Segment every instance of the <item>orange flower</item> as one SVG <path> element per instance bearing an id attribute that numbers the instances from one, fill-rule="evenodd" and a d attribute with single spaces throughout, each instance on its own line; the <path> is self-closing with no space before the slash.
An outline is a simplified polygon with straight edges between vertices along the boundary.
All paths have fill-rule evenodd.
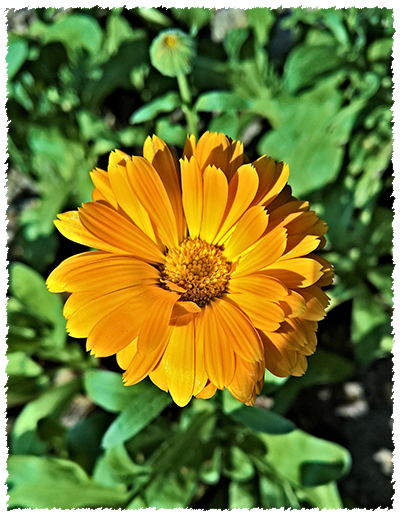
<path id="1" fill-rule="evenodd" d="M 71 240 L 96 249 L 67 259 L 52 272 L 47 281 L 50 292 L 72 292 L 64 307 L 68 333 L 74 337 L 87 338 L 87 349 L 100 358 L 116 354 L 126 385 L 135 384 L 147 376 L 160 388 L 169 392 L 178 405 L 185 406 L 192 397 L 209 398 L 219 389 L 227 388 L 235 398 L 248 405 L 253 405 L 262 388 L 265 368 L 277 376 L 302 375 L 307 367 L 306 357 L 315 351 L 317 322 L 324 317 L 328 299 L 320 288 L 331 283 L 333 274 L 332 265 L 312 253 L 324 246 L 327 227 L 309 208 L 309 204 L 294 198 L 288 185 L 289 167 L 264 156 L 250 164 L 243 152 L 243 145 L 220 134 L 206 132 L 197 142 L 193 136 L 187 139 L 183 157 L 179 162 L 162 140 L 155 136 L 146 140 L 142 157 L 127 155 L 118 150 L 110 154 L 108 172 L 98 169 L 91 172 L 94 185 L 92 200 L 77 210 L 61 214 L 55 223 L 60 232 Z"/>

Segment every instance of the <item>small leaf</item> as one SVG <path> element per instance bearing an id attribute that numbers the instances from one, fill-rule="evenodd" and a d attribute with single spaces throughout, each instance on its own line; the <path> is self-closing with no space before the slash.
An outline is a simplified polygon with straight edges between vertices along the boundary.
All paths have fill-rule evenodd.
<path id="1" fill-rule="evenodd" d="M 91 508 L 119 508 L 127 502 L 129 495 L 121 490 L 100 485 L 90 480 L 85 472 L 74 462 L 65 459 L 16 455 L 8 457 L 8 468 L 9 498 L 8 503 L 10 508 L 51 509 L 55 508 L 64 509 Z"/>
<path id="2" fill-rule="evenodd" d="M 256 489 L 254 483 L 240 483 L 232 481 L 229 486 L 229 509 L 252 509 L 258 506 Z"/>
<path id="3" fill-rule="evenodd" d="M 215 91 L 214 92 L 210 92 L 200 95 L 195 105 L 195 110 L 201 112 L 201 111 L 210 112 L 218 112 L 246 110 L 249 106 L 249 101 L 246 100 L 231 92 Z"/>
<path id="4" fill-rule="evenodd" d="M 179 96 L 176 92 L 170 92 L 163 96 L 157 98 L 146 104 L 140 108 L 131 115 L 130 122 L 131 124 L 135 124 L 142 123 L 146 121 L 152 121 L 161 113 L 169 113 L 181 105 L 181 100 Z"/>
<path id="5" fill-rule="evenodd" d="M 8 362 L 6 368 L 6 374 L 9 376 L 17 376 L 34 377 L 38 377 L 43 372 L 43 368 L 39 364 L 33 360 L 25 353 L 21 351 L 16 351 L 7 354 Z"/>
<path id="6" fill-rule="evenodd" d="M 28 56 L 29 48 L 26 40 L 22 39 L 14 39 L 16 40 L 9 42 L 6 58 L 7 65 L 8 81 L 11 81 L 23 64 Z"/>

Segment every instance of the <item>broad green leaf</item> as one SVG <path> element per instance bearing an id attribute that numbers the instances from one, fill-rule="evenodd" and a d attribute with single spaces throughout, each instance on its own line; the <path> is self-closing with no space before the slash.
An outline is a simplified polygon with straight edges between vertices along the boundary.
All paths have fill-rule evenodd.
<path id="1" fill-rule="evenodd" d="M 133 386 L 124 386 L 122 379 L 122 374 L 104 370 L 90 370 L 85 373 L 84 380 L 84 387 L 87 393 L 95 403 L 104 409 L 110 412 L 120 412 L 126 409 L 133 400 L 138 399 L 148 390 L 148 385 L 143 383 Z"/>
<path id="2" fill-rule="evenodd" d="M 385 265 L 381 265 L 375 268 L 368 271 L 367 276 L 368 280 L 379 290 L 385 301 L 391 307 L 393 303 L 393 280 L 392 278 L 394 267 L 392 264 L 387 264 Z"/>
<path id="3" fill-rule="evenodd" d="M 331 482 L 326 484 L 302 489 L 302 495 L 304 494 L 305 499 L 314 506 L 320 509 L 343 509 L 343 503 L 340 496 L 336 482 Z"/>
<path id="4" fill-rule="evenodd" d="M 191 30 L 191 34 L 197 34 L 198 31 L 210 21 L 214 14 L 212 10 L 201 7 L 181 8 L 174 8 L 174 6 L 171 10 L 174 17 L 183 22 L 187 24 Z"/>
<path id="5" fill-rule="evenodd" d="M 19 262 L 13 262 L 10 267 L 10 289 L 13 295 L 29 309 L 33 314 L 37 314 L 42 320 L 50 322 L 53 326 L 53 344 L 61 348 L 66 343 L 65 320 L 62 313 L 62 303 L 60 297 L 49 292 L 46 287 L 43 277 L 31 268 Z"/>
<path id="6" fill-rule="evenodd" d="M 25 406 L 18 416 L 14 424 L 12 431 L 11 449 L 13 453 L 18 454 L 30 453 L 32 443 L 35 447 L 37 443 L 36 431 L 39 421 L 45 418 L 59 416 L 73 396 L 80 390 L 80 379 L 75 379 L 72 381 L 62 385 L 51 388 L 29 403 Z"/>
<path id="7" fill-rule="evenodd" d="M 7 65 L 8 81 L 11 81 L 23 64 L 27 58 L 29 49 L 27 41 L 24 39 L 15 39 L 9 43 L 7 51 L 6 59 Z"/>
<path id="8" fill-rule="evenodd" d="M 212 119 L 208 128 L 210 132 L 221 132 L 235 140 L 238 139 L 239 123 L 238 115 L 234 112 L 229 111 Z"/>
<path id="9" fill-rule="evenodd" d="M 107 449 L 105 454 L 105 458 L 110 467 L 114 470 L 116 476 L 125 480 L 125 483 L 130 483 L 138 476 L 148 475 L 150 472 L 148 467 L 136 464 L 132 460 L 123 444 L 118 445 Z"/>
<path id="10" fill-rule="evenodd" d="M 25 353 L 21 351 L 16 351 L 7 354 L 8 362 L 6 368 L 6 374 L 9 376 L 17 376 L 36 377 L 42 374 L 43 369 L 38 363 L 33 360 Z"/>
<path id="11" fill-rule="evenodd" d="M 170 122 L 167 118 L 159 118 L 156 123 L 155 128 L 155 133 L 166 143 L 170 145 L 175 145 L 182 148 L 186 139 L 187 133 L 186 128 L 179 124 L 174 124 Z"/>
<path id="12" fill-rule="evenodd" d="M 149 22 L 166 27 L 170 26 L 172 23 L 169 17 L 164 14 L 155 8 L 152 7 L 150 8 L 141 7 L 136 9 L 140 17 Z"/>
<path id="13" fill-rule="evenodd" d="M 145 499 L 147 506 L 157 509 L 166 509 L 187 508 L 196 490 L 198 483 L 197 476 L 197 472 L 191 469 L 184 468 L 180 470 L 170 468 L 167 474 L 158 476 L 147 486 L 144 492 Z"/>
<path id="14" fill-rule="evenodd" d="M 102 445 L 107 449 L 125 442 L 133 437 L 146 427 L 150 422 L 160 414 L 162 410 L 172 402 L 171 397 L 166 393 L 153 386 L 147 385 L 145 390 L 132 398 L 126 409 L 121 412 L 110 426 L 104 435 Z"/>
<path id="15" fill-rule="evenodd" d="M 257 407 L 248 407 L 233 398 L 231 394 L 227 391 L 223 391 L 223 409 L 224 413 L 237 422 L 242 423 L 253 431 L 264 432 L 270 434 L 286 434 L 292 432 L 296 428 L 294 424 L 275 413 L 261 409 Z"/>
<path id="16" fill-rule="evenodd" d="M 349 452 L 341 446 L 336 444 L 313 436 L 301 430 L 297 429 L 287 434 L 275 434 L 259 433 L 260 437 L 267 446 L 266 460 L 274 467 L 277 472 L 295 484 L 307 487 L 316 486 L 340 479 L 349 471 L 351 460 Z"/>
<path id="17" fill-rule="evenodd" d="M 285 82 L 287 90 L 292 94 L 305 87 L 313 84 L 322 75 L 328 72 L 335 71 L 345 63 L 344 57 L 337 53 L 337 46 L 330 46 L 326 45 L 322 46 L 305 45 L 296 46 L 287 59 L 285 65 Z"/>
<path id="18" fill-rule="evenodd" d="M 240 483 L 235 481 L 231 481 L 229 487 L 229 509 L 252 509 L 257 507 L 258 503 L 256 489 L 255 484 L 250 482 L 246 483 Z"/>
<path id="19" fill-rule="evenodd" d="M 74 462 L 64 459 L 24 455 L 8 457 L 8 470 L 9 498 L 8 502 L 9 508 L 51 509 L 55 508 L 64 509 L 91 508 L 117 508 L 124 507 L 128 499 L 128 495 L 119 489 L 106 487 L 90 480 L 86 473 Z"/>
<path id="20" fill-rule="evenodd" d="M 218 483 L 220 479 L 222 463 L 221 457 L 222 455 L 222 447 L 216 446 L 213 450 L 212 457 L 203 462 L 199 470 L 200 478 L 204 483 L 214 485 Z"/>
<path id="21" fill-rule="evenodd" d="M 260 45 L 264 46 L 269 42 L 270 36 L 270 31 L 275 21 L 276 16 L 274 11 L 267 7 L 262 8 L 254 7 L 246 10 L 247 19 L 250 27 L 251 26 L 255 34 L 257 40 Z"/>
<path id="22" fill-rule="evenodd" d="M 70 14 L 64 18 L 58 20 L 52 24 L 45 24 L 41 22 L 35 22 L 30 28 L 30 34 L 35 37 L 41 37 L 43 43 L 47 43 L 57 41 L 63 43 L 73 59 L 80 50 L 85 50 L 94 57 L 99 53 L 103 36 L 103 32 L 97 21 L 93 17 L 83 14 Z"/>
<path id="23" fill-rule="evenodd" d="M 259 489 L 260 495 L 261 505 L 263 509 L 279 509 L 283 508 L 286 509 L 290 508 L 294 508 L 288 499 L 286 495 L 285 489 L 283 485 L 279 482 L 278 478 L 271 477 L 271 478 L 264 476 L 260 476 L 259 483 Z M 292 498 L 294 495 L 292 492 Z"/>
<path id="24" fill-rule="evenodd" d="M 253 465 L 251 461 L 245 452 L 240 448 L 236 446 L 229 447 L 229 449 L 225 458 L 223 471 L 224 475 L 230 478 L 236 482 L 244 482 L 249 481 L 253 477 L 255 473 Z"/>
<path id="25" fill-rule="evenodd" d="M 112 55 L 116 53 L 123 42 L 128 41 L 134 37 L 134 31 L 128 21 L 122 16 L 114 12 L 113 11 L 111 15 L 107 17 L 106 28 L 106 33 L 107 37 L 105 40 L 105 45 L 108 55 Z"/>
<path id="26" fill-rule="evenodd" d="M 131 124 L 135 124 L 142 123 L 146 121 L 152 120 L 157 117 L 161 113 L 169 113 L 181 105 L 181 100 L 179 95 L 175 92 L 170 92 L 163 96 L 153 100 L 140 108 L 131 115 L 130 122 Z"/>
<path id="27" fill-rule="evenodd" d="M 216 112 L 235 111 L 244 110 L 249 107 L 249 102 L 232 92 L 214 91 L 200 95 L 195 105 L 195 110 L 199 112 L 205 111 L 208 112 Z"/>
<path id="28" fill-rule="evenodd" d="M 368 47 L 367 54 L 369 61 L 386 60 L 390 58 L 392 54 L 393 46 L 393 38 L 381 38 L 383 39 L 378 39 L 372 42 Z"/>

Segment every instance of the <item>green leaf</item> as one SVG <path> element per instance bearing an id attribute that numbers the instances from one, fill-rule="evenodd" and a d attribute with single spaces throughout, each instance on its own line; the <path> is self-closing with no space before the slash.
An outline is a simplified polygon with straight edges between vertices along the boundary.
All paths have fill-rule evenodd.
<path id="1" fill-rule="evenodd" d="M 260 476 L 259 483 L 259 489 L 260 493 L 261 505 L 263 509 L 278 509 L 283 508 L 285 509 L 294 508 L 288 499 L 284 488 L 275 476 L 271 478 L 264 476 Z"/>
<path id="2" fill-rule="evenodd" d="M 254 483 L 240 483 L 232 481 L 229 486 L 229 509 L 252 509 L 258 506 L 256 490 Z"/>
<path id="3" fill-rule="evenodd" d="M 390 58 L 392 54 L 393 48 L 393 38 L 381 38 L 383 39 L 378 39 L 374 41 L 368 46 L 367 55 L 369 61 L 386 60 Z"/>
<path id="4" fill-rule="evenodd" d="M 393 302 L 393 280 L 392 278 L 394 267 L 392 264 L 385 264 L 377 267 L 368 271 L 367 276 L 368 279 L 380 292 L 388 306 L 392 306 Z"/>
<path id="5" fill-rule="evenodd" d="M 196 34 L 201 28 L 208 24 L 208 23 L 214 14 L 212 9 L 206 9 L 202 7 L 180 8 L 174 8 L 174 6 L 171 10 L 175 18 L 187 24 L 191 30 L 191 34 Z"/>
<path id="6" fill-rule="evenodd" d="M 343 503 L 340 496 L 336 482 L 331 482 L 326 484 L 317 486 L 315 487 L 303 488 L 301 494 L 304 495 L 305 499 L 314 506 L 320 509 L 343 509 Z"/>
<path id="7" fill-rule="evenodd" d="M 260 45 L 263 46 L 269 42 L 271 29 L 274 24 L 275 20 L 275 14 L 273 10 L 267 7 L 263 8 L 253 7 L 254 8 L 247 9 L 246 13 L 248 20 L 249 25 L 253 30 L 257 40 Z"/>
<path id="8" fill-rule="evenodd" d="M 123 444 L 118 445 L 106 450 L 105 458 L 108 464 L 114 471 L 116 477 L 121 479 L 126 483 L 132 483 L 138 476 L 149 475 L 150 471 L 147 466 L 139 465 L 134 463 Z"/>
<path id="9" fill-rule="evenodd" d="M 43 419 L 49 417 L 57 417 L 67 405 L 73 395 L 77 393 L 80 387 L 80 380 L 76 379 L 68 383 L 51 388 L 29 403 L 25 406 L 18 416 L 13 427 L 11 437 L 11 451 L 16 454 L 32 453 L 32 445 L 36 446 L 38 442 L 36 435 L 38 423 Z"/>
<path id="10" fill-rule="evenodd" d="M 124 386 L 122 379 L 122 374 L 104 370 L 88 370 L 84 376 L 84 387 L 87 393 L 95 403 L 104 409 L 110 412 L 120 412 L 127 408 L 134 399 L 139 397 L 146 392 L 148 386 L 144 383 L 133 386 Z"/>
<path id="11" fill-rule="evenodd" d="M 62 311 L 62 303 L 60 297 L 49 292 L 46 287 L 43 277 L 31 268 L 19 262 L 13 262 L 10 267 L 10 289 L 13 295 L 33 313 L 40 317 L 42 320 L 50 322 L 53 326 L 53 344 L 58 347 L 62 347 L 66 341 L 65 321 Z"/>
<path id="12" fill-rule="evenodd" d="M 226 112 L 212 119 L 209 126 L 208 130 L 211 132 L 221 132 L 235 140 L 238 139 L 239 125 L 239 118 L 235 112 Z"/>
<path id="13" fill-rule="evenodd" d="M 312 85 L 320 76 L 329 72 L 338 70 L 345 62 L 343 57 L 337 53 L 337 46 L 327 45 L 316 46 L 304 44 L 296 46 L 287 59 L 285 65 L 285 84 L 287 89 L 291 94 L 295 93 L 302 88 Z"/>
<path id="14" fill-rule="evenodd" d="M 128 21 L 122 16 L 114 12 L 113 10 L 111 15 L 107 17 L 106 26 L 106 34 L 105 45 L 108 55 L 112 55 L 116 53 L 121 45 L 123 43 L 133 38 L 135 33 Z"/>
<path id="15" fill-rule="evenodd" d="M 43 372 L 43 368 L 39 364 L 33 360 L 25 353 L 21 351 L 16 351 L 7 354 L 8 362 L 6 368 L 6 374 L 9 376 L 15 376 L 36 377 L 40 376 Z"/>
<path id="16" fill-rule="evenodd" d="M 146 427 L 150 422 L 160 414 L 162 410 L 172 402 L 171 397 L 164 392 L 148 384 L 147 388 L 132 399 L 124 411 L 119 414 L 119 415 L 110 426 L 104 435 L 102 444 L 104 448 L 109 448 L 125 442 L 133 437 Z"/>
<path id="17" fill-rule="evenodd" d="M 155 127 L 155 133 L 166 143 L 170 145 L 175 145 L 182 148 L 186 139 L 187 133 L 186 129 L 182 125 L 178 124 L 174 124 L 170 122 L 167 118 L 161 118 L 157 120 Z"/>
<path id="18" fill-rule="evenodd" d="M 201 466 L 199 470 L 200 476 L 201 481 L 207 484 L 215 485 L 219 482 L 221 473 L 222 463 L 222 447 L 216 446 L 213 450 L 212 457 L 204 462 Z"/>
<path id="19" fill-rule="evenodd" d="M 181 100 L 179 95 L 175 92 L 170 92 L 163 96 L 157 98 L 146 104 L 133 113 L 130 118 L 130 123 L 133 124 L 144 123 L 142 122 L 153 120 L 161 113 L 169 113 L 181 105 Z"/>
<path id="20" fill-rule="evenodd" d="M 147 506 L 157 509 L 164 509 L 187 508 L 196 490 L 198 483 L 196 470 L 184 468 L 178 471 L 170 468 L 166 475 L 158 476 L 146 487 L 144 494 Z"/>
<path id="21" fill-rule="evenodd" d="M 312 436 L 301 430 L 297 429 L 287 434 L 275 434 L 259 433 L 260 438 L 267 446 L 266 460 L 275 468 L 278 473 L 297 485 L 310 487 L 328 483 L 341 478 L 349 471 L 351 460 L 349 452 L 344 448 L 334 443 Z"/>
<path id="22" fill-rule="evenodd" d="M 205 111 L 206 112 L 214 112 L 235 111 L 244 110 L 249 107 L 249 102 L 246 100 L 231 92 L 214 91 L 212 92 L 208 92 L 200 95 L 195 105 L 195 110 L 199 112 Z"/>
<path id="23" fill-rule="evenodd" d="M 51 42 L 58 41 L 64 44 L 73 60 L 79 51 L 85 50 L 94 57 L 99 54 L 103 36 L 103 32 L 98 23 L 93 17 L 83 14 L 68 14 L 70 15 L 56 21 L 52 24 L 45 24 L 41 22 L 32 23 L 29 33 L 34 37 L 41 37 L 44 44 Z"/>
<path id="24" fill-rule="evenodd" d="M 8 81 L 11 81 L 21 67 L 24 63 L 28 55 L 29 49 L 27 41 L 23 39 L 16 39 L 9 43 L 6 57 L 8 77 Z"/>
<path id="25" fill-rule="evenodd" d="M 159 11 L 155 8 L 149 8 L 141 7 L 137 9 L 137 13 L 146 21 L 167 27 L 171 25 L 172 23 L 169 17 Z"/>
<path id="26" fill-rule="evenodd" d="M 261 409 L 257 407 L 247 407 L 238 401 L 234 399 L 228 391 L 223 391 L 223 409 L 224 413 L 234 420 L 245 425 L 253 431 L 264 432 L 270 434 L 284 434 L 289 433 L 295 430 L 295 425 L 288 420 L 272 412 Z"/>
<path id="27" fill-rule="evenodd" d="M 89 508 L 116 508 L 123 507 L 128 499 L 128 495 L 118 489 L 102 486 L 90 480 L 84 471 L 74 462 L 64 459 L 24 455 L 8 457 L 8 470 L 9 498 L 8 502 L 9 508 L 51 509 L 55 508 L 64 509 Z"/>
<path id="28" fill-rule="evenodd" d="M 226 458 L 225 458 L 223 471 L 224 475 L 230 478 L 236 482 L 245 482 L 249 480 L 254 476 L 255 472 L 253 465 L 251 461 L 245 452 L 240 448 L 236 446 L 230 447 Z"/>

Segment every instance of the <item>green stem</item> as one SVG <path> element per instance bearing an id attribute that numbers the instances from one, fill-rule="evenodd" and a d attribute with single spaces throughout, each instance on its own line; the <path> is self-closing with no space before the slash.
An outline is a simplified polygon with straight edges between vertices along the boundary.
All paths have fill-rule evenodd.
<path id="1" fill-rule="evenodd" d="M 198 137 L 198 117 L 192 106 L 192 96 L 189 85 L 187 80 L 187 76 L 183 74 L 179 74 L 177 77 L 180 94 L 182 99 L 183 103 L 182 109 L 185 114 L 189 133 L 194 134 L 197 140 Z"/>

